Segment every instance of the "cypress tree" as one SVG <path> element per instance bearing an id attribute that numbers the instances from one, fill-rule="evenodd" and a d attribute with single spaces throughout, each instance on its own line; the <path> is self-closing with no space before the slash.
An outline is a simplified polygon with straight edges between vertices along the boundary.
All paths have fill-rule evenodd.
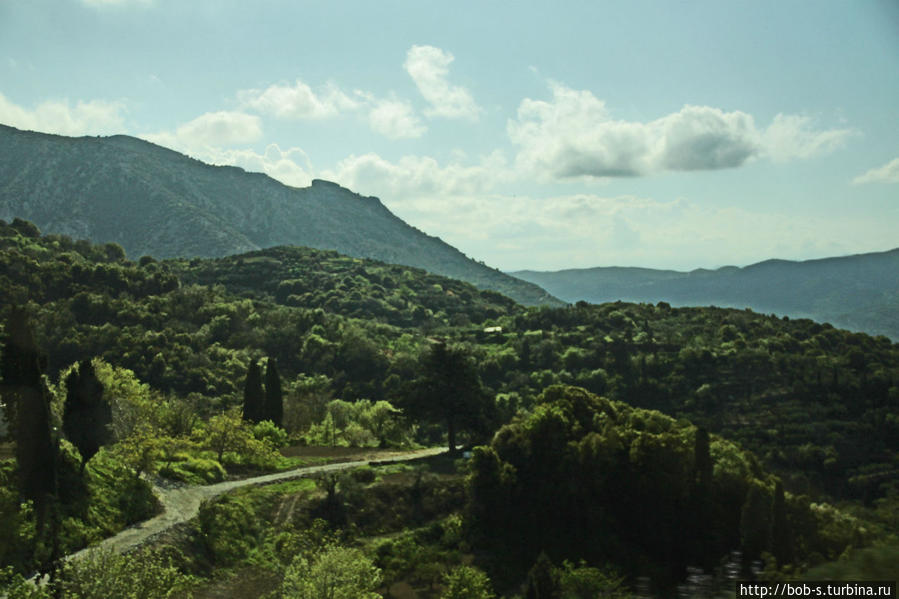
<path id="1" fill-rule="evenodd" d="M 10 313 L 6 326 L 3 353 L 0 359 L 1 394 L 9 414 L 15 440 L 15 452 L 20 478 L 20 492 L 23 499 L 33 501 L 38 520 L 38 531 L 41 531 L 53 498 L 56 494 L 57 445 L 51 433 L 50 394 L 42 377 L 45 360 L 38 351 L 25 311 L 15 307 Z"/>
<path id="2" fill-rule="evenodd" d="M 709 433 L 705 428 L 699 427 L 695 433 L 694 452 L 694 484 L 698 493 L 704 497 L 708 495 L 711 484 L 713 469 L 713 463 L 710 454 L 710 438 Z"/>
<path id="3" fill-rule="evenodd" d="M 784 490 L 781 482 L 779 479 L 775 485 L 772 512 L 772 528 L 771 532 L 772 546 L 772 551 L 779 565 L 790 563 L 792 560 L 792 555 L 791 536 L 787 519 Z"/>
<path id="4" fill-rule="evenodd" d="M 690 525 L 692 529 L 698 531 L 706 529 L 710 518 L 711 494 L 711 486 L 713 471 L 713 463 L 710 453 L 710 438 L 708 430 L 700 426 L 696 431 L 694 441 L 694 462 L 690 490 L 691 496 Z M 690 536 L 684 543 L 688 548 L 688 557 L 704 567 L 710 567 L 714 564 L 710 560 L 717 558 L 713 549 L 716 541 L 710 534 L 698 534 Z"/>
<path id="5" fill-rule="evenodd" d="M 255 423 L 264 419 L 264 406 L 265 396 L 262 385 L 262 375 L 260 367 L 257 361 L 253 361 L 249 367 L 245 382 L 243 408 L 243 416 L 244 420 Z"/>
<path id="6" fill-rule="evenodd" d="M 83 360 L 66 378 L 67 393 L 63 416 L 63 430 L 66 436 L 78 450 L 82 458 L 81 469 L 83 473 L 87 462 L 96 454 L 101 446 L 109 442 L 111 436 L 109 426 L 112 422 L 111 406 L 103 399 L 104 387 L 97 377 L 91 360 Z"/>
<path id="7" fill-rule="evenodd" d="M 283 420 L 283 398 L 281 382 L 275 358 L 269 357 L 266 368 L 265 377 L 265 394 L 264 415 L 263 419 L 272 421 L 276 426 L 281 427 Z"/>
<path id="8" fill-rule="evenodd" d="M 761 483 L 751 482 L 741 511 L 740 528 L 743 557 L 747 563 L 761 556 L 761 553 L 770 547 L 771 517 L 772 504 L 770 499 Z"/>

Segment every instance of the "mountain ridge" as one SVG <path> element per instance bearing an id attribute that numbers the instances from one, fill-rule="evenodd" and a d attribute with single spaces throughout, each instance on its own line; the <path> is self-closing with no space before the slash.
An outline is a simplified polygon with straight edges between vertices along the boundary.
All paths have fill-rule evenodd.
<path id="1" fill-rule="evenodd" d="M 539 285 L 557 297 L 569 302 L 583 301 L 602 303 L 616 300 L 653 303 L 663 301 L 675 306 L 704 305 L 738 308 L 748 307 L 755 311 L 829 322 L 838 327 L 899 339 L 899 248 L 890 250 L 801 261 L 770 259 L 742 267 L 724 266 L 714 270 L 702 269 L 682 271 L 624 267 L 598 267 L 547 272 L 523 270 L 508 273 Z"/>
<path id="2" fill-rule="evenodd" d="M 540 288 L 507 275 L 471 259 L 437 237 L 430 236 L 396 217 L 378 198 L 361 196 L 335 183 L 316 179 L 306 188 L 289 187 L 262 173 L 250 173 L 238 167 L 210 165 L 147 141 L 124 135 L 105 137 L 67 137 L 20 130 L 0 124 L 0 218 L 10 220 L 16 216 L 33 222 L 43 230 L 99 242 L 118 242 L 130 257 L 218 257 L 283 245 L 300 245 L 340 252 L 347 255 L 416 267 L 505 294 L 526 305 L 563 304 Z"/>

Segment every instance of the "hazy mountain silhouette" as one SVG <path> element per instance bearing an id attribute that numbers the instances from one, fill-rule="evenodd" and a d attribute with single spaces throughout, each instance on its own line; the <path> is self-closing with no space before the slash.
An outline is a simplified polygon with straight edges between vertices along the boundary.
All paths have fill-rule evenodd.
<path id="1" fill-rule="evenodd" d="M 632 302 L 667 302 L 674 306 L 708 306 L 750 308 L 755 311 L 828 322 L 837 327 L 883 335 L 899 341 L 899 248 L 890 251 L 805 261 L 769 260 L 741 268 L 731 266 L 713 270 L 700 269 L 688 272 L 639 268 L 603 267 L 552 272 L 519 271 L 510 274 L 539 285 L 554 295 L 568 302 L 584 301 L 598 303 L 620 300 Z"/>
<path id="2" fill-rule="evenodd" d="M 525 305 L 562 303 L 538 287 L 476 262 L 438 238 L 429 236 L 396 217 L 377 198 L 361 196 L 334 183 L 317 180 L 308 188 L 291 188 L 263 174 L 249 173 L 237 167 L 212 166 L 160 146 L 129 136 L 75 138 L 24 131 L 0 124 L 0 219 L 19 217 L 35 222 L 42 230 L 100 242 L 118 242 L 132 259 L 145 255 L 160 257 L 189 256 L 214 257 L 281 245 L 301 245 L 420 268 L 500 292 Z"/>

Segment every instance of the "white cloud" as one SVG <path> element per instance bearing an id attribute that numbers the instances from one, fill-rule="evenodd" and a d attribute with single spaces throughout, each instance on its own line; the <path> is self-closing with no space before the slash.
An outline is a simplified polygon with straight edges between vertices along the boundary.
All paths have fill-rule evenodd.
<path id="1" fill-rule="evenodd" d="M 858 133 L 852 129 L 837 129 L 820 131 L 812 130 L 813 120 L 808 116 L 778 114 L 766 130 L 763 141 L 767 155 L 772 159 L 779 162 L 795 159 L 805 159 L 830 152 L 842 146 L 849 137 Z"/>
<path id="2" fill-rule="evenodd" d="M 880 167 L 872 169 L 863 174 L 856 177 L 853 181 L 854 184 L 879 183 L 899 183 L 899 157 Z"/>
<path id="3" fill-rule="evenodd" d="M 352 97 L 343 91 L 335 83 L 329 83 L 317 90 L 298 79 L 293 85 L 275 84 L 263 90 L 243 90 L 238 93 L 238 99 L 243 107 L 282 119 L 305 120 L 320 120 L 337 117 L 343 113 L 367 111 L 369 125 L 373 131 L 390 139 L 404 139 L 421 137 L 427 129 L 416 115 L 408 102 L 394 97 L 379 100 L 373 94 L 358 90 L 354 91 Z"/>
<path id="4" fill-rule="evenodd" d="M 305 187 L 310 185 L 312 178 L 312 168 L 308 157 L 302 149 L 296 147 L 283 150 L 276 144 L 269 144 L 262 155 L 250 149 L 219 149 L 209 148 L 202 152 L 197 158 L 213 164 L 238 166 L 248 171 L 265 173 L 287 185 L 298 187 Z"/>
<path id="5" fill-rule="evenodd" d="M 197 159 L 211 164 L 237 166 L 251 172 L 264 173 L 288 185 L 299 187 L 308 186 L 312 179 L 312 168 L 308 157 L 302 149 L 294 147 L 283 150 L 276 144 L 269 144 L 263 154 L 248 148 L 230 148 L 226 146 L 245 145 L 259 141 L 262 137 L 262 121 L 260 117 L 239 112 L 222 111 L 204 114 L 178 127 L 175 131 L 140 135 L 144 139 L 187 154 Z"/>
<path id="6" fill-rule="evenodd" d="M 350 97 L 332 83 L 328 83 L 317 91 L 313 90 L 309 85 L 298 79 L 293 85 L 285 84 L 274 84 L 263 90 L 251 89 L 238 92 L 238 98 L 245 106 L 280 118 L 317 120 L 336 116 L 342 112 L 354 110 L 360 107 L 360 102 Z"/>
<path id="7" fill-rule="evenodd" d="M 426 156 L 404 156 L 396 162 L 391 162 L 372 152 L 359 156 L 353 155 L 339 162 L 335 169 L 323 172 L 322 176 L 361 193 L 378 196 L 395 205 L 402 203 L 408 205 L 428 206 L 464 196 L 473 196 L 486 193 L 509 174 L 505 160 L 499 152 L 486 156 L 478 165 L 466 165 L 456 161 L 442 167 L 434 158 Z"/>
<path id="8" fill-rule="evenodd" d="M 649 157 L 654 167 L 681 171 L 722 169 L 740 166 L 759 152 L 758 134 L 751 116 L 739 111 L 725 113 L 720 109 L 703 106 L 686 106 L 677 112 L 647 124 L 646 132 L 650 143 L 656 144 L 655 153 Z"/>
<path id="9" fill-rule="evenodd" d="M 202 149 L 255 142 L 262 137 L 262 122 L 258 116 L 229 111 L 220 111 L 204 114 L 178 127 L 175 131 L 143 135 L 144 139 L 175 149 L 192 152 Z"/>
<path id="10" fill-rule="evenodd" d="M 0 93 L 0 122 L 17 128 L 55 134 L 75 136 L 74 135 L 120 133 L 124 130 L 124 120 L 125 104 L 121 102 L 110 102 L 101 100 L 79 101 L 73 106 L 66 100 L 56 100 L 43 102 L 33 109 L 27 109 L 17 105 Z"/>
<path id="11" fill-rule="evenodd" d="M 369 113 L 369 124 L 374 131 L 391 139 L 417 138 L 424 134 L 427 129 L 415 115 L 410 104 L 404 101 L 395 99 L 375 101 L 373 106 Z"/>
<path id="12" fill-rule="evenodd" d="M 424 98 L 431 106 L 424 113 L 430 117 L 462 118 L 476 121 L 481 110 L 475 102 L 468 90 L 461 86 L 451 85 L 447 79 L 449 65 L 454 61 L 453 55 L 433 46 L 415 46 L 409 49 L 403 66 L 413 80 Z"/>
<path id="13" fill-rule="evenodd" d="M 726 112 L 715 107 L 686 105 L 679 111 L 648 122 L 631 122 L 612 119 L 604 103 L 590 92 L 574 90 L 555 83 L 551 85 L 553 97 L 550 101 L 526 99 L 520 103 L 516 120 L 508 120 L 507 131 L 511 141 L 521 147 L 517 159 L 520 168 L 536 172 L 544 178 L 641 176 L 668 170 L 684 171 L 721 169 L 738 167 L 756 158 L 767 157 L 780 161 L 796 158 L 806 158 L 838 148 L 853 131 L 847 129 L 819 131 L 812 129 L 810 118 L 779 114 L 765 131 L 757 129 L 752 115 L 739 111 Z"/>

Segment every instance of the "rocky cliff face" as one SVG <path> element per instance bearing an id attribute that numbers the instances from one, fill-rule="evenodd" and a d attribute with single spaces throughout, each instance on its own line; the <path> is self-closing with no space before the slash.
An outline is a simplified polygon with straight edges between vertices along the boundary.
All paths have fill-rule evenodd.
<path id="1" fill-rule="evenodd" d="M 308 188 L 290 188 L 263 174 L 245 172 L 241 168 L 211 166 L 165 148 L 128 136 L 70 138 L 23 131 L 0 125 L 0 218 L 7 220 L 18 217 L 32 221 L 45 231 L 101 242 L 119 242 L 132 259 L 146 254 L 158 257 L 191 256 L 214 257 L 280 245 L 298 245 L 334 250 L 348 255 L 413 266 L 503 293 L 526 305 L 561 303 L 537 286 L 511 277 L 474 261 L 436 237 L 426 235 L 392 214 L 377 198 L 363 197 L 334 183 L 317 180 Z"/>

